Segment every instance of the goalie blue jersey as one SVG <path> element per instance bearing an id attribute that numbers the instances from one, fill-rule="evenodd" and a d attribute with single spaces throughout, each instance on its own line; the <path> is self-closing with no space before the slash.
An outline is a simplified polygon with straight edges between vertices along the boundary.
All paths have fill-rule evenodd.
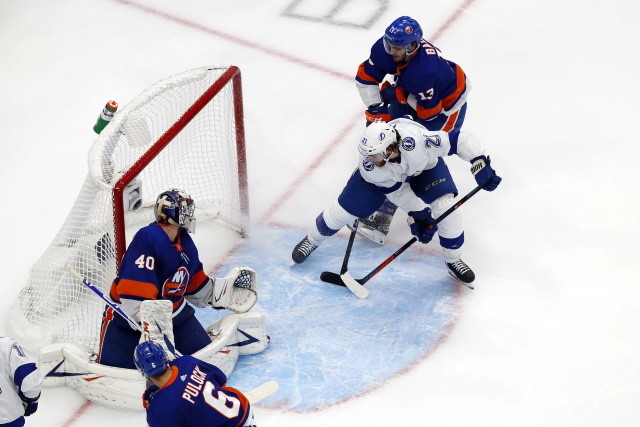
<path id="1" fill-rule="evenodd" d="M 250 414 L 250 403 L 240 391 L 226 386 L 226 376 L 220 369 L 215 366 L 190 356 L 185 355 L 174 360 L 170 365 L 173 372 L 169 381 L 161 388 L 153 393 L 156 386 L 152 386 L 145 394 L 150 394 L 147 407 L 147 421 L 150 427 L 160 426 L 164 427 L 183 426 L 205 426 L 230 427 L 243 426 Z"/>
<path id="2" fill-rule="evenodd" d="M 120 302 L 124 299 L 139 301 L 150 299 L 166 299 L 172 301 L 174 311 L 178 310 L 184 303 L 184 296 L 195 294 L 205 286 L 209 280 L 208 276 L 204 273 L 202 264 L 199 259 L 197 249 L 191 237 L 185 230 L 181 230 L 175 242 L 171 242 L 168 236 L 159 224 L 153 223 L 137 231 L 122 260 L 118 275 L 112 283 L 110 295 L 114 301 Z"/>

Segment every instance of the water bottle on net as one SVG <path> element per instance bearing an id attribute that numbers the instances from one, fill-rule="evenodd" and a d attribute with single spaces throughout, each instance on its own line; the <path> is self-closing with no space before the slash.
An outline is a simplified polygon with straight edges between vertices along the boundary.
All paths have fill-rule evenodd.
<path id="1" fill-rule="evenodd" d="M 113 118 L 116 111 L 118 107 L 118 105 L 116 101 L 111 100 L 106 104 L 96 122 L 93 128 L 93 130 L 98 134 L 102 133 L 101 132 L 106 126 Z"/>

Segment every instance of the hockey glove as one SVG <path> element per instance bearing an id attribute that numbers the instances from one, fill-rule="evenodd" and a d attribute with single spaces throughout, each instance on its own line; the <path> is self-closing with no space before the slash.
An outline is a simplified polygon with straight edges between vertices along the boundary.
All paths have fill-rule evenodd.
<path id="1" fill-rule="evenodd" d="M 502 178 L 498 176 L 494 170 L 490 165 L 490 157 L 482 155 L 474 158 L 471 161 L 472 166 L 471 171 L 478 185 L 487 191 L 494 191 L 500 183 Z"/>
<path id="2" fill-rule="evenodd" d="M 20 395 L 24 409 L 24 416 L 29 416 L 36 412 L 38 408 L 38 402 L 40 395 L 39 395 L 35 398 L 28 398 L 20 393 Z"/>
<path id="3" fill-rule="evenodd" d="M 365 112 L 366 120 L 366 126 L 374 122 L 387 122 L 391 120 L 391 116 L 388 111 L 388 107 L 384 104 L 376 104 L 378 105 L 373 105 L 368 108 Z"/>
<path id="4" fill-rule="evenodd" d="M 251 268 L 244 266 L 240 266 L 232 269 L 226 277 L 220 278 L 212 278 L 213 284 L 213 290 L 210 303 L 214 309 L 228 309 L 239 313 L 243 313 L 251 309 L 256 302 L 258 297 L 258 285 L 256 272 Z"/>
<path id="5" fill-rule="evenodd" d="M 388 84 L 386 81 L 381 87 L 380 94 L 383 101 L 387 103 L 396 103 L 407 104 L 407 99 L 408 93 L 402 87 Z"/>
<path id="6" fill-rule="evenodd" d="M 151 401 L 155 394 L 159 389 L 159 387 L 155 385 L 150 385 L 144 392 L 142 397 L 144 409 L 148 409 Z"/>
<path id="7" fill-rule="evenodd" d="M 430 242 L 438 228 L 431 214 L 431 209 L 428 207 L 420 211 L 408 212 L 409 215 L 407 219 L 412 234 L 417 238 L 419 242 L 425 244 Z"/>

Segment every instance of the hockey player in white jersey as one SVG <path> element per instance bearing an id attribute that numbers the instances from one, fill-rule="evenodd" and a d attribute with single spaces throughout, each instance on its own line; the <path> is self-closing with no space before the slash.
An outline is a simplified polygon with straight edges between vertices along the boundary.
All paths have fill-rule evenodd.
<path id="1" fill-rule="evenodd" d="M 412 234 L 422 243 L 429 243 L 437 230 L 445 262 L 452 276 L 466 283 L 472 283 L 475 278 L 474 272 L 462 259 L 464 239 L 464 232 L 460 212 L 456 210 L 440 222 L 438 226 L 428 228 L 434 221 L 433 217 L 439 216 L 453 204 L 458 191 L 447 167 L 442 158 L 454 154 L 471 164 L 471 170 L 479 186 L 488 191 L 492 191 L 502 182 L 491 166 L 490 159 L 485 150 L 471 133 L 464 131 L 430 131 L 417 122 L 404 118 L 399 118 L 388 123 L 376 122 L 367 127 L 358 146 L 361 157 L 358 168 L 350 178 L 339 197 L 316 218 L 315 225 L 293 250 L 292 257 L 295 263 L 301 263 L 326 239 L 353 222 L 355 218 L 367 218 L 380 206 L 385 197 L 408 213 L 408 220 Z"/>
<path id="2" fill-rule="evenodd" d="M 14 339 L 7 337 L 0 337 L 0 426 L 20 427 L 25 425 L 25 416 L 30 416 L 37 410 L 43 379 L 37 368 L 35 363 L 28 358 L 21 347 Z"/>

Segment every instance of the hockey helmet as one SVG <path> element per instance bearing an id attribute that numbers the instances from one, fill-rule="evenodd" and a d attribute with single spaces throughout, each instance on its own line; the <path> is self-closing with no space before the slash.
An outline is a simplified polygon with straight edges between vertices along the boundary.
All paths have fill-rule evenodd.
<path id="1" fill-rule="evenodd" d="M 383 37 L 383 41 L 384 47 L 387 53 L 391 53 L 391 45 L 405 47 L 406 53 L 407 55 L 411 55 L 417 47 L 411 46 L 414 42 L 419 43 L 422 38 L 423 34 L 422 30 L 418 22 L 408 16 L 401 16 L 392 22 L 387 28 Z"/>
<path id="2" fill-rule="evenodd" d="M 169 362 L 163 347 L 154 341 L 145 341 L 137 345 L 134 352 L 134 362 L 139 372 L 144 376 L 148 378 L 162 374 L 169 366 Z"/>
<path id="3" fill-rule="evenodd" d="M 365 157 L 367 160 L 375 162 L 384 159 L 385 161 L 389 156 L 386 151 L 387 147 L 396 144 L 398 140 L 398 135 L 395 127 L 385 122 L 375 122 L 367 126 L 362 136 L 358 149 L 361 155 Z M 378 155 L 377 158 L 374 157 L 379 154 L 382 154 L 382 159 Z"/>
<path id="4" fill-rule="evenodd" d="M 192 198 L 185 191 L 177 189 L 171 189 L 160 194 L 156 200 L 155 211 L 156 221 L 162 223 L 176 225 L 193 233 L 195 229 L 195 218 L 194 214 L 195 208 L 195 204 Z"/>

